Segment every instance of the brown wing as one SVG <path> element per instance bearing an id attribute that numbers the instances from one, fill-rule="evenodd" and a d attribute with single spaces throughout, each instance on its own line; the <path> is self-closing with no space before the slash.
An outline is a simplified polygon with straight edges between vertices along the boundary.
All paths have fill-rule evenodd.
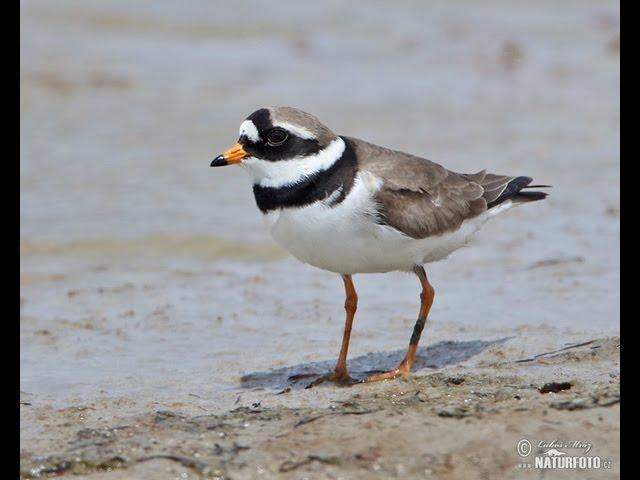
<path id="1" fill-rule="evenodd" d="M 379 214 L 383 222 L 414 238 L 423 238 L 456 230 L 465 219 L 472 218 L 487 210 L 487 205 L 499 197 L 513 177 L 488 174 L 484 171 L 473 174 L 461 174 L 450 171 L 440 165 L 423 158 L 385 148 L 356 139 L 348 138 L 356 153 L 360 169 L 371 173 L 382 180 L 383 184 L 376 196 L 379 207 Z"/>

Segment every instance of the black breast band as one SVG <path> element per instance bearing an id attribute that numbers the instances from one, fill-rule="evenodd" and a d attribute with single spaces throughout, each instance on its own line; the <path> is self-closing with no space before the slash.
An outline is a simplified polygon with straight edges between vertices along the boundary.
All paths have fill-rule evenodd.
<path id="1" fill-rule="evenodd" d="M 316 172 L 297 183 L 280 187 L 269 187 L 254 185 L 253 190 L 258 208 L 264 213 L 277 209 L 288 208 L 299 208 L 328 198 L 332 196 L 330 206 L 341 203 L 352 188 L 357 171 L 357 162 L 354 150 L 347 139 L 341 137 L 345 144 L 345 148 L 340 158 L 328 169 Z"/>

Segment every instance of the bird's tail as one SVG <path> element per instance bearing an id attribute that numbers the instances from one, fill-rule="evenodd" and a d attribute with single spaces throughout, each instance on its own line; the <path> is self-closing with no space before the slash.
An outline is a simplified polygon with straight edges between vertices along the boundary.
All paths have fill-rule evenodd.
<path id="1" fill-rule="evenodd" d="M 532 178 L 524 176 L 507 178 L 504 184 L 489 193 L 485 188 L 485 194 L 490 193 L 493 198 L 487 201 L 487 207 L 492 208 L 507 200 L 511 200 L 515 203 L 523 203 L 536 201 L 545 199 L 548 195 L 546 192 L 529 190 L 535 188 L 550 188 L 550 185 L 530 185 Z M 497 190 L 500 190 L 497 196 L 495 196 Z"/>
<path id="2" fill-rule="evenodd" d="M 529 185 L 532 181 L 532 177 L 523 176 L 513 177 L 488 173 L 484 170 L 474 174 L 463 174 L 464 177 L 482 186 L 484 190 L 483 197 L 487 203 L 488 208 L 494 207 L 509 199 L 515 203 L 523 203 L 541 200 L 547 197 L 547 193 L 540 191 L 532 191 L 529 189 L 538 188 L 549 188 L 549 185 Z"/>

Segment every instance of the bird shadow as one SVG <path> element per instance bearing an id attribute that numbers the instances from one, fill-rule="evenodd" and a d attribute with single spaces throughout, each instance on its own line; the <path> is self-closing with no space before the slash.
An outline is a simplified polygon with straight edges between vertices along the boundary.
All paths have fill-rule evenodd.
<path id="1" fill-rule="evenodd" d="M 278 389 L 295 389 L 304 388 L 315 378 L 332 371 L 335 365 L 335 360 L 327 360 L 299 364 L 266 371 L 253 372 L 243 375 L 240 380 L 240 388 L 247 389 L 263 388 Z M 514 337 L 504 337 L 499 339 L 489 340 L 451 341 L 442 341 L 426 347 L 419 347 L 417 356 L 411 372 L 416 372 L 426 368 L 437 369 L 450 365 L 461 363 L 479 354 L 487 348 L 496 345 L 504 343 Z M 388 371 L 396 367 L 405 354 L 405 349 L 385 352 L 371 352 L 361 356 L 349 359 L 348 366 L 351 377 L 356 380 L 361 380 L 372 374 Z"/>

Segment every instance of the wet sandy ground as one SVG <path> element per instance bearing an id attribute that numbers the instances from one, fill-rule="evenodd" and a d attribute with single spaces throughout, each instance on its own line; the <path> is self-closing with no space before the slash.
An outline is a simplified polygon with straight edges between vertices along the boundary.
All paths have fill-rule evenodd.
<path id="1" fill-rule="evenodd" d="M 591 453 L 612 460 L 608 471 L 552 472 L 566 478 L 613 478 L 619 470 L 619 169 L 619 15 L 615 2 L 546 2 L 516 6 L 508 2 L 409 2 L 381 3 L 339 2 L 264 10 L 255 2 L 215 8 L 206 3 L 54 2 L 22 2 L 21 105 L 21 469 L 23 476 L 80 474 L 96 478 L 508 478 L 544 478 L 549 472 L 518 469 L 517 441 L 578 440 L 594 444 Z M 341 280 L 295 261 L 271 242 L 255 207 L 245 173 L 235 169 L 208 169 L 209 160 L 234 141 L 239 121 L 253 110 L 266 104 L 289 104 L 314 112 L 336 131 L 423 155 L 457 170 L 525 174 L 555 187 L 547 201 L 513 210 L 486 226 L 473 246 L 427 268 L 437 293 L 412 380 L 346 388 L 328 385 L 308 390 L 296 374 L 322 374 L 334 365 L 343 323 Z M 410 275 L 398 274 L 355 276 L 360 299 L 350 350 L 350 367 L 355 377 L 394 366 L 402 356 L 418 307 L 418 282 Z"/>
<path id="2" fill-rule="evenodd" d="M 144 414 L 122 413 L 141 407 L 139 400 L 105 398 L 61 409 L 30 406 L 47 430 L 73 431 L 72 435 L 32 442 L 23 454 L 22 472 L 26 477 L 92 473 L 95 478 L 437 478 L 522 478 L 524 472 L 545 479 L 545 471 L 534 474 L 518 465 L 534 460 L 515 455 L 518 441 L 578 441 L 585 444 L 565 451 L 572 455 L 588 454 L 601 458 L 602 469 L 552 472 L 562 478 L 616 478 L 619 474 L 619 443 L 615 441 L 619 431 L 619 341 L 614 338 L 587 342 L 515 361 L 507 359 L 511 350 L 489 344 L 485 361 L 471 368 L 459 365 L 439 367 L 438 372 L 416 376 L 410 380 L 338 389 L 332 387 L 302 390 L 307 398 L 319 390 L 330 390 L 330 398 L 319 407 L 296 393 L 295 383 L 277 393 L 254 388 L 249 396 L 238 395 L 234 409 L 217 415 L 198 405 L 199 396 L 165 405 L 148 405 Z M 45 457 L 32 455 L 41 442 L 56 453 Z M 437 345 L 424 350 L 423 357 L 440 358 Z M 548 448 L 534 448 L 532 455 L 544 453 Z M 582 375 L 587 368 L 591 374 L 586 379 Z"/>

